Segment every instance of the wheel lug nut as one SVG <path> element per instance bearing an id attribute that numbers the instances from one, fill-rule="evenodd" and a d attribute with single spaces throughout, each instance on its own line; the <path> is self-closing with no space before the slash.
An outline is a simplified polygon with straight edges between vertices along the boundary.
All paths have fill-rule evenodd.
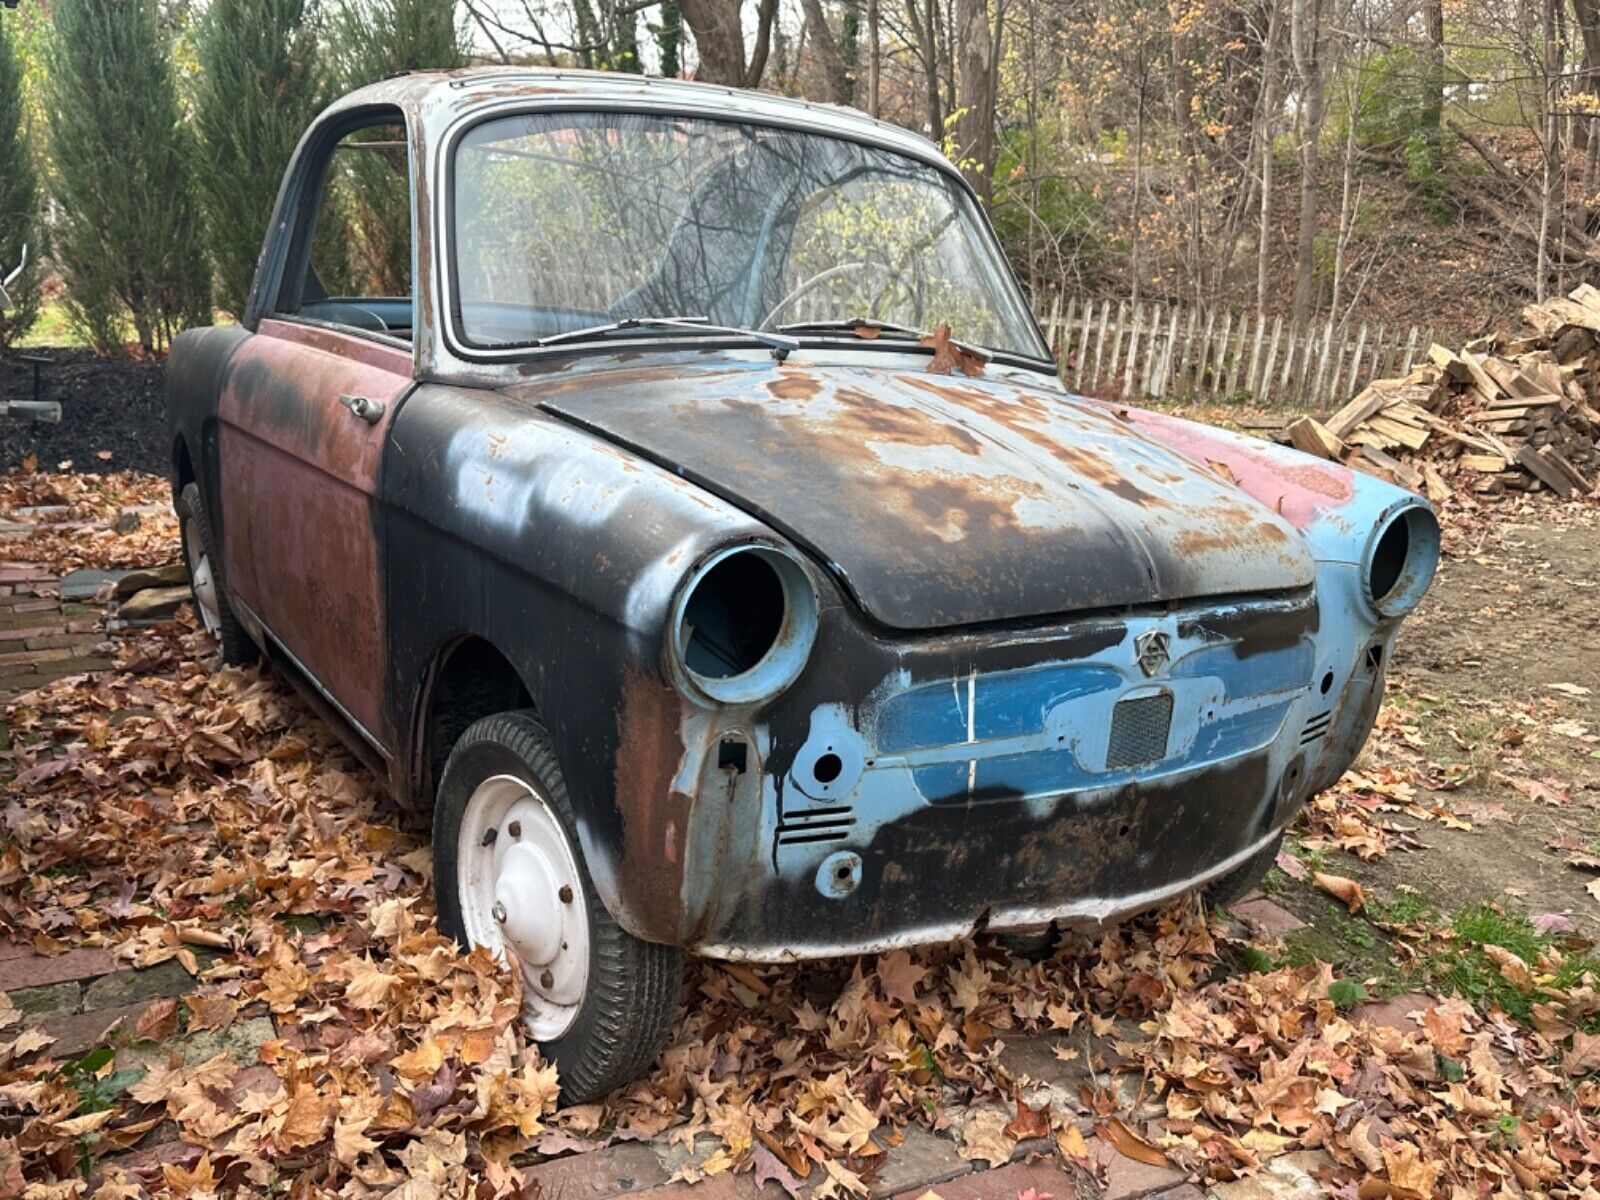
<path id="1" fill-rule="evenodd" d="M 553 987 L 554 981 L 553 973 L 547 969 L 541 973 L 540 980 L 541 987 L 548 989 Z"/>
<path id="2" fill-rule="evenodd" d="M 571 903 L 573 900 L 573 889 L 568 885 L 562 885 L 559 891 L 559 898 L 562 903 Z"/>
<path id="3" fill-rule="evenodd" d="M 496 901 L 492 908 L 492 914 L 495 920 L 499 923 L 504 924 L 507 919 L 507 910 L 502 902 Z"/>
<path id="4" fill-rule="evenodd" d="M 498 828 L 490 828 L 485 833 L 480 844 L 484 847 L 488 847 L 496 841 L 498 834 Z"/>
<path id="5" fill-rule="evenodd" d="M 521 832 L 520 822 L 514 821 L 509 824 L 508 830 L 512 838 L 520 838 Z"/>

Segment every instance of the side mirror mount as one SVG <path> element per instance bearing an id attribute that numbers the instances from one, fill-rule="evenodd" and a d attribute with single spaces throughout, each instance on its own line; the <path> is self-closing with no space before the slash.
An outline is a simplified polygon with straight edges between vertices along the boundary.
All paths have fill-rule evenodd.
<path id="1" fill-rule="evenodd" d="M 25 243 L 22 248 L 21 260 L 16 268 L 0 280 L 0 314 L 12 307 L 13 302 L 9 294 L 9 289 L 21 276 L 27 264 L 28 258 L 28 248 Z"/>

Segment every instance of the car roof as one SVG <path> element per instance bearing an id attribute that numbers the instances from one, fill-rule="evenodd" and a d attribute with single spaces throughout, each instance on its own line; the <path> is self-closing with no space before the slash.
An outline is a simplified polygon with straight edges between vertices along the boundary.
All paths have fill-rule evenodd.
<path id="1" fill-rule="evenodd" d="M 351 92 L 333 105 L 330 112 L 391 103 L 423 115 L 429 128 L 439 130 L 479 109 L 498 108 L 510 100 L 548 101 L 553 105 L 585 100 L 624 105 L 632 101 L 655 108 L 682 109 L 700 115 L 746 121 L 783 123 L 856 140 L 869 141 L 949 168 L 937 146 L 920 135 L 851 108 L 727 86 L 612 72 L 514 66 L 479 66 L 455 70 L 406 72 Z"/>

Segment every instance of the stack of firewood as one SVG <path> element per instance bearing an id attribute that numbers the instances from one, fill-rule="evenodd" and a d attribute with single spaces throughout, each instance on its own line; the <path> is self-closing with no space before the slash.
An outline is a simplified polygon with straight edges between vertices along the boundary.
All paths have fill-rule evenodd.
<path id="1" fill-rule="evenodd" d="M 1430 347 L 1426 360 L 1403 378 L 1374 380 L 1355 399 L 1325 420 L 1304 417 L 1285 427 L 1286 438 L 1299 449 L 1360 468 L 1442 501 L 1452 493 L 1447 475 L 1478 492 L 1549 491 L 1561 497 L 1586 496 L 1600 489 L 1600 289 L 1584 284 L 1564 298 L 1526 307 L 1523 314 L 1529 330 L 1516 339 L 1497 334 L 1475 340 L 1458 353 L 1437 345 Z"/>

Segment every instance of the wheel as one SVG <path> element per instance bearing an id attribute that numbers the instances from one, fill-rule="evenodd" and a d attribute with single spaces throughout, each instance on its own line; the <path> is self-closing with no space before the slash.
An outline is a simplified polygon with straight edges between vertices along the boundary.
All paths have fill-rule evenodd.
<path id="1" fill-rule="evenodd" d="M 682 976 L 682 952 L 634 938 L 615 923 L 598 898 L 577 837 L 575 817 L 547 730 L 531 712 L 519 711 L 484 717 L 465 730 L 449 755 L 438 790 L 433 829 L 434 878 L 440 927 L 464 946 L 484 945 L 503 958 L 513 957 L 523 974 L 523 1023 L 546 1059 L 558 1066 L 563 1104 L 594 1100 L 643 1074 L 666 1044 L 677 1007 Z"/>
<path id="2" fill-rule="evenodd" d="M 1241 899 L 1257 886 L 1274 863 L 1282 844 L 1282 832 L 1273 840 L 1232 871 L 1205 885 L 1203 893 L 1208 906 L 1225 906 Z"/>
<path id="3" fill-rule="evenodd" d="M 180 525 L 181 539 L 196 609 L 204 629 L 218 640 L 223 662 L 229 665 L 244 665 L 255 661 L 258 655 L 257 648 L 237 620 L 228 603 L 222 582 L 220 557 L 197 484 L 191 482 L 183 487 L 175 506 Z"/>

